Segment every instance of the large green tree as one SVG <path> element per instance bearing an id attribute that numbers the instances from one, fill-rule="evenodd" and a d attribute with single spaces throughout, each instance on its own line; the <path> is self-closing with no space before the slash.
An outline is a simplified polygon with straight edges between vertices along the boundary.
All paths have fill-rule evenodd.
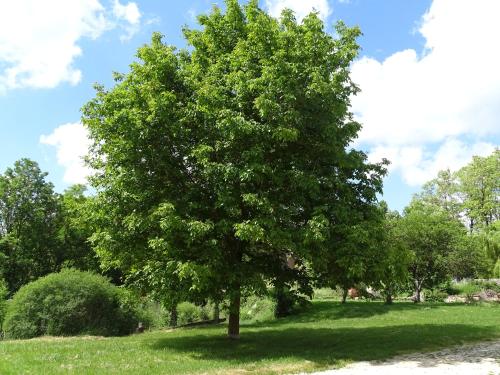
<path id="1" fill-rule="evenodd" d="M 294 274 L 301 278 L 307 262 L 320 254 L 317 244 L 332 227 L 344 225 L 345 218 L 371 204 L 381 186 L 382 166 L 368 164 L 364 153 L 348 148 L 360 128 L 349 111 L 350 97 L 358 91 L 349 76 L 349 65 L 359 52 L 355 38 L 361 33 L 339 22 L 335 38 L 325 32 L 323 24 L 315 13 L 297 23 L 291 11 L 284 11 L 279 21 L 258 8 L 258 1 L 251 1 L 243 8 L 234 0 L 227 0 L 225 14 L 216 6 L 210 14 L 198 17 L 201 28 L 183 30 L 190 49 L 179 51 L 163 43 L 160 34 L 154 34 L 151 44 L 140 48 L 129 74 L 116 74 L 116 85 L 110 90 L 98 85 L 96 97 L 83 107 L 83 120 L 93 142 L 88 162 L 97 172 L 92 182 L 98 192 L 95 218 L 98 231 L 92 238 L 103 262 L 114 265 L 133 275 L 153 262 L 155 279 L 172 278 L 171 288 L 187 298 L 203 295 L 214 299 L 225 298 L 229 303 L 229 337 L 239 337 L 239 306 L 242 293 L 259 290 L 283 277 L 283 262 L 289 258 L 295 259 Z"/>

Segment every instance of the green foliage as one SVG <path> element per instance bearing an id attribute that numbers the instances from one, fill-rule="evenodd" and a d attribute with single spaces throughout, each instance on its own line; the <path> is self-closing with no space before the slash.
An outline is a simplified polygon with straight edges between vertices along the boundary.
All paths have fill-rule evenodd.
<path id="1" fill-rule="evenodd" d="M 7 306 L 7 302 L 6 300 L 8 293 L 8 291 L 7 286 L 5 282 L 1 277 L 0 280 L 0 332 L 2 332 L 3 321 L 4 321 Z"/>
<path id="2" fill-rule="evenodd" d="M 471 296 L 486 290 L 492 290 L 500 294 L 500 284 L 494 281 L 470 280 L 471 281 L 460 282 L 453 285 L 454 290 L 453 294 L 457 294 L 467 296 Z"/>
<path id="3" fill-rule="evenodd" d="M 93 198 L 89 198 L 85 196 L 86 187 L 83 185 L 74 185 L 69 188 L 59 197 L 60 203 L 60 212 L 61 218 L 57 235 L 60 246 L 64 249 L 62 264 L 64 267 L 97 272 L 100 272 L 99 263 L 97 257 L 91 246 L 89 239 L 93 231 L 90 220 L 91 215 L 90 211 L 92 207 L 90 202 Z"/>
<path id="4" fill-rule="evenodd" d="M 212 318 L 213 306 L 208 304 L 203 306 L 196 305 L 192 303 L 188 302 L 183 302 L 177 305 L 178 321 L 178 325 L 181 325 L 195 322 L 208 320 Z"/>
<path id="5" fill-rule="evenodd" d="M 418 199 L 423 202 L 432 206 L 440 207 L 451 216 L 457 219 L 460 217 L 460 213 L 462 209 L 462 205 L 460 201 L 460 186 L 457 175 L 456 173 L 452 173 L 449 169 L 438 172 L 438 176 L 430 181 L 424 184 L 422 188 L 423 191 L 417 195 Z"/>
<path id="6" fill-rule="evenodd" d="M 28 159 L 22 159 L 14 163 L 14 168 L 8 168 L 0 178 L 0 265 L 4 270 L 0 269 L 8 285 L 10 293 L 16 291 L 20 286 L 41 276 L 57 270 L 62 256 L 56 238 L 59 216 L 59 202 L 53 190 L 53 185 L 45 180 L 47 173 L 42 172 L 37 163 Z"/>
<path id="7" fill-rule="evenodd" d="M 440 171 L 437 177 L 424 185 L 422 193 L 418 195 L 419 201 L 432 207 L 439 207 L 452 217 L 465 221 L 471 234 L 470 238 L 464 238 L 461 244 L 450 254 L 449 263 L 451 275 L 458 278 L 475 277 L 500 277 L 500 232 L 499 227 L 500 209 L 498 193 L 500 189 L 500 150 L 496 149 L 490 156 L 484 157 L 474 156 L 471 162 L 457 172 L 452 173 L 448 170 Z"/>
<path id="8" fill-rule="evenodd" d="M 484 157 L 474 156 L 472 162 L 461 169 L 457 174 L 459 181 L 459 193 L 463 202 L 462 209 L 469 220 L 469 226 L 471 231 L 489 226 L 494 222 L 500 219 L 500 207 L 498 199 L 498 192 L 500 189 L 500 150 L 496 149 L 490 156 Z"/>
<path id="9" fill-rule="evenodd" d="M 100 172 L 91 180 L 98 193 L 93 217 L 97 230 L 91 239 L 104 265 L 119 267 L 136 281 L 159 291 L 158 300 L 171 305 L 184 300 L 197 301 L 200 296 L 217 301 L 230 300 L 230 316 L 237 321 L 240 296 L 263 290 L 268 283 L 300 284 L 305 290 L 310 282 L 307 268 L 311 258 L 318 257 L 336 246 L 324 246 L 333 230 L 339 230 L 338 237 L 349 239 L 356 236 L 349 228 L 362 222 L 381 189 L 383 165 L 369 164 L 365 154 L 349 147 L 360 128 L 349 111 L 350 97 L 359 90 L 349 78 L 350 64 L 357 55 L 359 30 L 338 23 L 335 38 L 324 30 L 324 25 L 315 13 L 298 23 L 288 10 L 278 21 L 259 9 L 257 1 L 250 1 L 244 8 L 235 0 L 227 0 L 225 13 L 216 6 L 210 14 L 198 17 L 201 28 L 183 30 L 190 50 L 177 51 L 163 42 L 160 34 L 154 34 L 150 44 L 140 48 L 128 74 L 115 76 L 116 85 L 109 90 L 96 86 L 96 97 L 84 106 L 82 120 L 93 142 L 88 163 Z M 296 260 L 293 270 L 283 265 L 289 255 Z"/>
<path id="10" fill-rule="evenodd" d="M 306 296 L 300 294 L 299 291 L 291 289 L 287 287 L 274 287 L 270 293 L 275 301 L 275 316 L 279 318 L 294 314 L 298 312 L 307 307 L 309 301 Z"/>
<path id="11" fill-rule="evenodd" d="M 440 289 L 436 289 L 428 290 L 430 289 L 425 289 L 423 293 L 424 294 L 424 298 L 426 302 L 443 302 L 448 296 L 448 294 L 444 291 L 438 290 Z"/>
<path id="12" fill-rule="evenodd" d="M 480 285 L 473 283 L 464 283 L 460 288 L 460 294 L 465 296 L 466 297 L 468 301 L 472 301 L 474 295 L 480 292 L 481 292 L 482 289 Z"/>
<path id="13" fill-rule="evenodd" d="M 448 266 L 450 276 L 457 279 L 461 279 L 487 277 L 491 274 L 491 262 L 488 258 L 487 251 L 480 235 L 472 234 L 466 235 L 464 234 L 449 254 L 447 258 L 447 268 Z"/>
<path id="14" fill-rule="evenodd" d="M 14 296 L 9 306 L 4 325 L 6 336 L 12 338 L 27 338 L 45 335 L 68 335 L 87 334 L 108 336 L 129 334 L 133 331 L 141 317 L 137 312 L 137 308 L 134 298 L 125 290 L 118 288 L 111 284 L 104 277 L 86 272 L 68 269 L 41 278 L 22 287 Z"/>
<path id="15" fill-rule="evenodd" d="M 373 286 L 381 291 L 387 303 L 392 303 L 392 299 L 400 292 L 407 290 L 410 277 L 408 269 L 413 260 L 414 254 L 407 245 L 404 239 L 404 223 L 400 215 L 396 212 L 386 211 L 383 231 L 384 237 L 378 257 L 379 261 L 374 271 L 375 279 Z"/>
<path id="16" fill-rule="evenodd" d="M 343 300 L 345 301 L 348 289 L 362 283 L 374 285 L 379 285 L 382 275 L 382 270 L 388 268 L 383 264 L 387 261 L 385 251 L 389 249 L 384 246 L 385 235 L 384 226 L 384 214 L 382 209 L 373 203 L 363 205 L 362 212 L 350 212 L 349 216 L 344 219 L 346 224 L 350 221 L 351 225 L 332 225 L 329 229 L 328 240 L 325 246 L 320 246 L 321 255 L 312 259 L 313 268 L 317 276 L 317 282 L 319 286 L 328 286 L 332 288 L 340 287 L 343 291 Z M 346 208 L 345 213 L 350 211 Z"/>
<path id="17" fill-rule="evenodd" d="M 496 220 L 479 234 L 480 239 L 488 261 L 490 265 L 489 270 L 489 276 L 493 278 L 500 278 L 500 220 Z"/>
<path id="18" fill-rule="evenodd" d="M 275 315 L 276 303 L 275 299 L 268 296 L 250 296 L 245 299 L 241 309 L 241 320 L 247 322 L 252 323 L 270 321 L 275 319 Z"/>
<path id="19" fill-rule="evenodd" d="M 99 264 L 88 239 L 92 231 L 89 220 L 89 199 L 84 195 L 85 187 L 81 185 L 72 186 L 61 195 L 54 192 L 52 183 L 46 181 L 47 173 L 41 171 L 37 163 L 27 158 L 17 161 L 0 176 L 0 273 L 6 280 L 11 295 L 23 285 L 49 273 L 58 271 L 65 266 L 86 270 L 99 271 Z"/>
<path id="20" fill-rule="evenodd" d="M 465 229 L 459 221 L 454 219 L 449 213 L 435 206 L 428 205 L 418 200 L 414 200 L 405 210 L 405 214 L 401 221 L 401 238 L 404 244 L 412 253 L 412 260 L 409 265 L 409 270 L 416 294 L 417 301 L 419 301 L 420 291 L 424 288 L 432 289 L 449 278 L 448 256 L 457 246 L 465 234 Z"/>

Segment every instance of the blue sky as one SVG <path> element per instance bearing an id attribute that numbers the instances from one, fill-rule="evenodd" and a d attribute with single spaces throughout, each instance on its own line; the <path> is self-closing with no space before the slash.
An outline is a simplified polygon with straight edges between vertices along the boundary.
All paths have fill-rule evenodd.
<path id="1" fill-rule="evenodd" d="M 457 169 L 469 161 L 473 154 L 488 155 L 500 142 L 500 56 L 497 38 L 500 33 L 495 17 L 500 11 L 500 1 L 490 0 L 260 0 L 261 7 L 276 15 L 285 6 L 294 9 L 299 19 L 314 6 L 320 13 L 330 32 L 335 21 L 341 19 L 349 25 L 359 25 L 364 35 L 359 39 L 362 49 L 360 58 L 353 64 L 352 75 L 363 91 L 353 102 L 353 111 L 364 127 L 355 146 L 366 151 L 372 161 L 385 157 L 393 161 L 386 181 L 384 198 L 392 209 L 402 209 L 424 182 L 444 168 Z M 39 162 L 59 192 L 74 182 L 83 182 L 86 171 L 80 162 L 80 156 L 86 146 L 85 132 L 79 124 L 81 106 L 94 96 L 92 85 L 95 81 L 110 86 L 113 71 L 126 72 L 138 47 L 148 42 L 153 31 L 164 33 L 166 43 L 184 47 L 181 31 L 183 25 L 195 26 L 195 14 L 207 12 L 214 3 L 222 5 L 222 1 L 102 0 L 7 0 L 0 3 L 0 172 L 20 158 L 29 157 Z"/>

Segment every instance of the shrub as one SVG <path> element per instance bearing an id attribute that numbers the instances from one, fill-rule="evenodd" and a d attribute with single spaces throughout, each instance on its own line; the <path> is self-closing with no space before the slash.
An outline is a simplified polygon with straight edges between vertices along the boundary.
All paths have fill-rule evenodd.
<path id="1" fill-rule="evenodd" d="M 449 295 L 445 292 L 440 290 L 424 290 L 424 297 L 426 302 L 443 302 L 448 296 Z"/>
<path id="2" fill-rule="evenodd" d="M 5 315 L 6 309 L 6 303 L 7 303 L 6 299 L 8 294 L 8 290 L 6 284 L 4 280 L 0 278 L 0 333 L 2 330 L 2 326 Z"/>
<path id="3" fill-rule="evenodd" d="M 183 302 L 178 304 L 177 308 L 178 318 L 178 324 L 180 325 L 194 322 L 199 320 L 200 311 L 199 307 L 190 302 Z"/>
<path id="4" fill-rule="evenodd" d="M 132 333 L 141 317 L 133 298 L 129 292 L 113 285 L 105 278 L 95 274 L 70 269 L 46 276 L 24 286 L 15 294 L 8 308 L 4 326 L 7 338 L 29 338 L 44 335 L 72 335 L 85 334 L 109 336 Z"/>
<path id="5" fill-rule="evenodd" d="M 140 310 L 139 308 L 141 322 L 143 322 L 145 328 L 162 328 L 167 326 L 168 322 L 168 314 L 165 308 L 159 303 L 148 298 L 142 298 L 140 304 Z"/>

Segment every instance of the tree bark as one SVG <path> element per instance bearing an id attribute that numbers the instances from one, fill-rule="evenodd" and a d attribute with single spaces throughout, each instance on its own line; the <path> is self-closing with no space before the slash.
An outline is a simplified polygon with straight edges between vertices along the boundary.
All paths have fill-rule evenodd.
<path id="1" fill-rule="evenodd" d="M 286 294 L 286 290 L 284 284 L 279 285 L 275 287 L 276 294 L 276 298 L 275 317 L 279 318 L 280 317 L 284 317 L 290 314 L 291 307 L 291 301 Z"/>
<path id="2" fill-rule="evenodd" d="M 239 339 L 239 331 L 240 327 L 239 323 L 240 313 L 240 309 L 241 295 L 240 286 L 236 286 L 232 292 L 230 298 L 229 314 L 228 333 L 228 338 L 233 339 Z"/>
<path id="3" fill-rule="evenodd" d="M 344 288 L 343 289 L 342 302 L 343 304 L 347 302 L 346 301 L 348 293 L 348 288 L 346 287 Z"/>
<path id="4" fill-rule="evenodd" d="M 215 323 L 219 323 L 220 321 L 220 312 L 219 303 L 215 301 L 213 315 L 213 319 Z"/>
<path id="5" fill-rule="evenodd" d="M 416 303 L 420 303 L 421 301 L 421 291 L 422 289 L 421 284 L 420 284 L 417 282 L 415 282 L 415 298 L 414 302 Z"/>
<path id="6" fill-rule="evenodd" d="M 393 303 L 393 300 L 392 295 L 393 294 L 390 293 L 386 294 L 386 296 L 385 303 L 389 305 Z"/>
<path id="7" fill-rule="evenodd" d="M 170 310 L 170 321 L 169 323 L 170 327 L 176 327 L 178 322 L 178 317 L 177 306 L 176 304 L 172 306 Z"/>

